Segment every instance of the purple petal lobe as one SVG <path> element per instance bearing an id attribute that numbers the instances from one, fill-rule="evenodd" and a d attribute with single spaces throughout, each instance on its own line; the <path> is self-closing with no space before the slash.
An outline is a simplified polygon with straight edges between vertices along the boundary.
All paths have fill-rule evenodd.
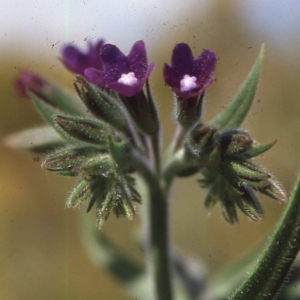
<path id="1" fill-rule="evenodd" d="M 112 81 L 118 80 L 121 76 L 122 74 L 126 74 L 130 72 L 130 68 L 127 57 L 115 46 L 110 44 L 107 44 L 102 47 L 101 52 L 101 56 L 106 74 L 110 79 Z"/>
<path id="2" fill-rule="evenodd" d="M 147 61 L 146 50 L 145 45 L 143 41 L 137 41 L 133 46 L 128 56 L 128 60 L 130 64 L 131 68 L 131 71 L 135 73 L 136 77 L 140 79 L 145 76 L 148 66 Z"/>
<path id="3" fill-rule="evenodd" d="M 193 68 L 194 59 L 190 48 L 187 44 L 183 43 L 181 43 L 176 45 L 173 51 L 172 60 L 172 66 L 175 72 L 177 73 L 178 79 L 182 79 L 184 75 L 195 75 L 190 73 Z"/>
<path id="4" fill-rule="evenodd" d="M 62 48 L 62 56 L 61 60 L 69 70 L 77 74 L 83 75 L 86 68 L 92 67 L 98 69 L 102 69 L 102 62 L 100 56 L 100 50 L 104 43 L 102 39 L 93 44 L 92 42 L 88 42 L 88 51 L 84 52 L 80 50 L 75 46 L 71 45 L 68 45 Z"/>

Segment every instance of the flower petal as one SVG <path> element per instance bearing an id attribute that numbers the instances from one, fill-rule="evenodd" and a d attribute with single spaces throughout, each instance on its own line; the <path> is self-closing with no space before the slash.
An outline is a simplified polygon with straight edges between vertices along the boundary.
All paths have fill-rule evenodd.
<path id="1" fill-rule="evenodd" d="M 104 66 L 106 77 L 107 75 L 106 81 L 116 81 L 120 78 L 122 74 L 126 74 L 130 72 L 130 66 L 127 58 L 115 45 L 107 44 L 102 47 L 101 52 L 101 56 Z"/>
<path id="2" fill-rule="evenodd" d="M 78 74 L 83 75 L 85 69 L 90 67 L 98 69 L 102 69 L 102 62 L 100 56 L 100 50 L 104 43 L 102 39 L 93 44 L 92 42 L 88 42 L 88 50 L 86 53 L 81 51 L 77 47 L 72 45 L 68 45 L 62 48 L 62 56 L 61 60 L 68 69 L 73 72 Z"/>
<path id="3" fill-rule="evenodd" d="M 182 79 L 184 75 L 188 75 L 193 76 L 195 75 L 190 73 L 193 69 L 194 65 L 194 59 L 190 48 L 187 44 L 183 43 L 181 43 L 176 45 L 173 51 L 172 58 L 172 65 L 173 71 L 176 75 L 178 77 L 178 81 Z"/>
<path id="4" fill-rule="evenodd" d="M 197 77 L 197 82 L 201 88 L 203 90 L 209 86 L 215 79 L 212 75 L 215 69 L 217 60 L 216 54 L 214 52 L 207 49 L 204 49 L 201 54 L 197 59 L 195 59 L 194 69 L 195 73 L 192 75 Z"/>
<path id="5" fill-rule="evenodd" d="M 133 46 L 128 56 L 127 57 L 130 64 L 131 71 L 135 73 L 135 76 L 139 79 L 143 78 L 145 75 L 147 71 L 148 67 L 145 45 L 143 41 L 137 41 Z"/>

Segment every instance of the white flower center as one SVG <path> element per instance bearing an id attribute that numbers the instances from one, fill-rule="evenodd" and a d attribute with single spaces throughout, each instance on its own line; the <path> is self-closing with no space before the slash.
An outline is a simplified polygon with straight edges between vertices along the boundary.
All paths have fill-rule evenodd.
<path id="1" fill-rule="evenodd" d="M 135 73 L 134 72 L 130 72 L 127 74 L 122 74 L 120 78 L 118 79 L 118 83 L 125 84 L 123 85 L 131 86 L 135 85 L 138 81 L 139 80 L 135 77 Z"/>
<path id="2" fill-rule="evenodd" d="M 196 79 L 197 78 L 193 76 L 191 77 L 188 75 L 184 75 L 183 79 L 180 81 L 181 91 L 182 92 L 187 92 L 193 89 L 197 86 Z"/>

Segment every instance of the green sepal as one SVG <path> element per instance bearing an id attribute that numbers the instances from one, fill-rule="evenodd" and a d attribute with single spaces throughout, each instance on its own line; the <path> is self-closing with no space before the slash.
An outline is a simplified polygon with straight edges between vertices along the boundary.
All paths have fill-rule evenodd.
<path id="1" fill-rule="evenodd" d="M 45 125 L 40 127 L 28 129 L 8 136 L 4 138 L 4 143 L 8 148 L 20 150 L 30 151 L 36 153 L 46 153 L 52 150 L 56 149 L 65 145 L 65 141 L 51 126 Z"/>
<path id="2" fill-rule="evenodd" d="M 247 151 L 243 153 L 243 157 L 246 159 L 251 158 L 258 156 L 262 154 L 270 149 L 276 144 L 277 140 L 275 140 L 269 143 L 265 144 L 252 145 L 252 147 Z"/>
<path id="3" fill-rule="evenodd" d="M 247 115 L 250 108 L 253 102 L 259 79 L 261 71 L 264 54 L 264 44 L 262 46 L 257 59 L 252 69 L 243 85 L 236 96 L 223 112 L 210 122 L 210 124 L 216 126 L 221 130 L 231 129 L 239 127 Z"/>
<path id="4" fill-rule="evenodd" d="M 57 126 L 59 131 L 63 131 L 67 134 L 74 138 L 82 141 L 99 145 L 107 145 L 107 135 L 112 134 L 112 130 L 105 124 L 98 121 L 82 117 L 64 116 L 54 116 L 54 120 Z"/>
<path id="5" fill-rule="evenodd" d="M 113 202 L 112 199 L 110 191 L 103 200 L 104 201 L 97 201 L 96 204 L 96 226 L 99 228 L 97 229 L 101 229 L 108 217 L 112 209 Z"/>
<path id="6" fill-rule="evenodd" d="M 286 202 L 287 198 L 286 192 L 285 191 L 282 187 L 280 183 L 272 176 L 271 177 L 269 180 L 269 185 L 264 189 L 258 191 L 276 200 L 278 200 L 282 202 Z"/>
<path id="7" fill-rule="evenodd" d="M 252 220 L 256 221 L 260 221 L 263 216 L 263 210 L 257 198 L 251 188 L 246 185 L 235 186 L 235 181 L 233 184 L 226 179 L 229 175 L 224 177 L 220 175 L 217 175 L 214 177 L 208 173 L 208 177 L 198 180 L 201 186 L 210 187 L 204 203 L 206 208 L 210 209 L 218 202 L 220 203 L 221 211 L 226 221 L 232 224 L 238 222 L 238 218 L 237 209 L 238 208 L 248 217 Z"/>
<path id="8" fill-rule="evenodd" d="M 42 167 L 47 170 L 57 172 L 61 175 L 68 176 L 77 176 L 81 172 L 80 167 L 88 160 L 93 156 L 99 155 L 99 149 L 92 147 L 72 147 L 74 148 L 69 148 L 57 151 L 48 156 L 44 162 L 42 163 Z"/>
<path id="9" fill-rule="evenodd" d="M 266 170 L 250 161 L 232 160 L 223 164 L 223 169 L 224 175 L 227 179 L 235 188 L 244 187 L 250 187 L 276 200 L 279 200 L 285 202 L 286 200 L 286 193 L 282 188 L 279 182 L 269 173 Z"/>
<path id="10" fill-rule="evenodd" d="M 81 90 L 75 85 L 81 99 L 92 114 L 101 120 L 109 124 L 118 130 L 123 131 L 123 132 L 127 130 L 127 122 L 126 117 L 123 111 L 119 102 L 115 99 L 109 96 L 107 93 L 88 81 L 83 77 L 78 75 L 77 78 L 78 82 L 82 84 L 83 88 Z"/>
<path id="11" fill-rule="evenodd" d="M 139 203 L 141 203 L 141 197 L 139 193 L 135 188 L 136 180 L 133 176 L 126 174 L 122 176 L 123 180 L 126 184 L 126 188 L 125 189 L 130 197 L 131 201 Z"/>
<path id="12" fill-rule="evenodd" d="M 217 184 L 213 184 L 208 191 L 204 201 L 204 204 L 207 209 L 211 209 L 217 202 L 219 199 L 219 197 L 217 191 Z M 201 184 L 203 184 L 200 179 L 199 182 Z"/>
<path id="13" fill-rule="evenodd" d="M 113 178 L 115 175 L 115 165 L 110 155 L 109 155 L 105 153 L 101 154 L 95 155 L 89 159 L 86 160 L 81 164 L 80 169 L 84 176 L 99 176 L 107 178 Z"/>
<path id="14" fill-rule="evenodd" d="M 185 99 L 178 96 L 175 96 L 176 106 L 176 117 L 177 121 L 183 128 L 188 129 L 192 128 L 192 127 L 200 121 L 202 114 L 203 110 L 203 106 L 204 92 L 201 93 L 201 94 L 195 97 L 193 97 L 189 99 Z"/>
<path id="15" fill-rule="evenodd" d="M 92 188 L 93 188 L 92 196 L 89 200 L 88 206 L 86 212 L 88 214 L 96 202 L 96 205 L 104 200 L 106 196 L 109 191 L 107 188 L 107 180 L 104 178 L 100 177 L 96 177 L 92 182 L 93 182 Z"/>
<path id="16" fill-rule="evenodd" d="M 236 200 L 238 200 L 236 203 L 240 210 L 253 221 L 259 221 L 263 218 L 264 214 L 264 213 L 263 209 L 254 193 L 251 189 L 252 188 L 245 187 L 241 190 L 236 190 L 236 192 L 240 194 L 240 197 Z"/>
<path id="17" fill-rule="evenodd" d="M 93 195 L 93 188 L 92 190 L 93 181 L 83 179 L 79 181 L 79 182 L 73 190 L 69 196 L 66 202 L 66 207 L 69 208 L 73 208 L 77 207 L 86 202 L 90 201 Z"/>
<path id="18" fill-rule="evenodd" d="M 230 166 L 230 170 L 232 167 L 233 172 L 238 175 L 239 178 L 255 182 L 266 181 L 270 178 L 270 174 L 269 174 L 264 170 L 260 167 L 249 161 L 245 161 L 231 160 L 229 164 Z"/>
<path id="19" fill-rule="evenodd" d="M 119 96 L 131 117 L 131 119 L 135 124 L 138 129 L 143 133 L 152 136 L 157 134 L 160 128 L 160 124 L 158 114 L 153 100 L 151 94 L 149 86 L 148 86 L 146 95 L 143 90 L 138 92 L 134 95 L 130 97 L 126 97 L 122 95 Z M 149 83 L 146 84 L 149 85 Z"/>
<path id="20" fill-rule="evenodd" d="M 102 190 L 105 189 L 105 196 L 96 200 L 96 211 L 97 225 L 99 229 L 100 229 L 108 217 L 111 212 L 114 212 L 117 217 L 125 217 L 130 220 L 134 219 L 135 213 L 134 208 L 132 204 L 133 199 L 131 191 L 128 187 L 126 181 L 120 176 L 113 179 L 105 179 L 105 187 L 102 186 Z"/>

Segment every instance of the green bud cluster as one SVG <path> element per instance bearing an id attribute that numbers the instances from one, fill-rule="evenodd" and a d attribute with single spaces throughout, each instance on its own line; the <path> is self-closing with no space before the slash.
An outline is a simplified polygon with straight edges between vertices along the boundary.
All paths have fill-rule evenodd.
<path id="1" fill-rule="evenodd" d="M 257 191 L 277 200 L 286 201 L 286 195 L 279 183 L 266 169 L 254 163 L 251 159 L 265 152 L 273 146 L 275 142 L 263 145 L 256 145 L 248 133 L 243 130 L 227 130 L 221 133 L 215 127 L 203 124 L 198 124 L 190 133 L 189 138 L 186 143 L 187 149 L 198 163 L 198 171 L 204 176 L 199 181 L 200 185 L 208 189 L 208 193 L 205 200 L 205 206 L 209 208 L 213 207 L 219 200 L 223 215 L 228 222 L 233 223 L 238 221 L 237 208 L 238 208 L 251 219 L 256 221 L 261 219 L 263 215 L 263 210 L 254 192 Z"/>

